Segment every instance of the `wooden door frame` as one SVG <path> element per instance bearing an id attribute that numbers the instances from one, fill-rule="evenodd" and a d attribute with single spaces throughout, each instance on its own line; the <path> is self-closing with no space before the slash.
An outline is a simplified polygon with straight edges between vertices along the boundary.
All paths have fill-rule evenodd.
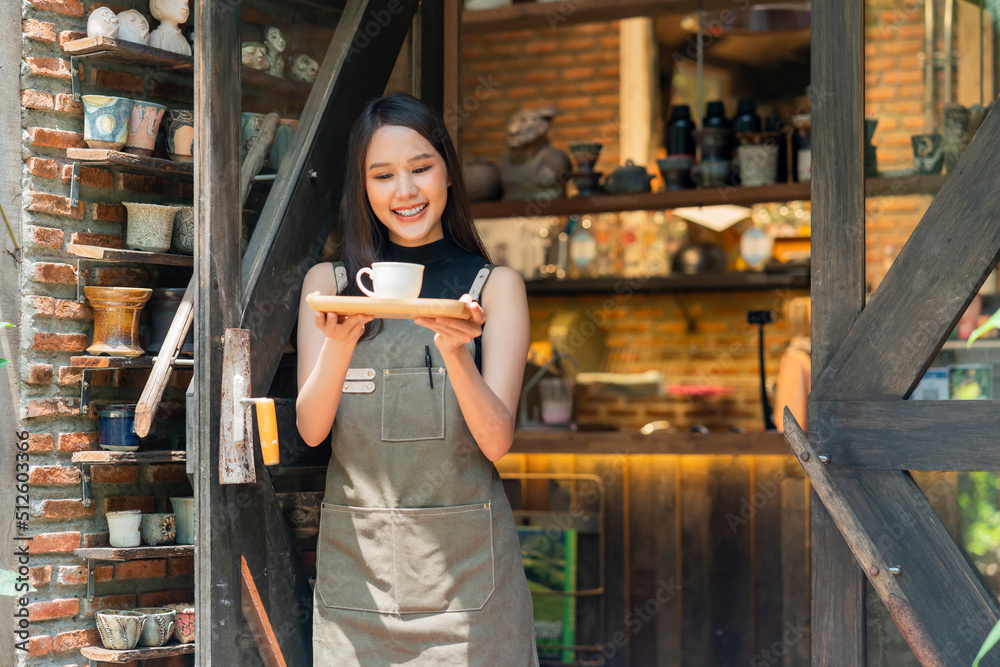
<path id="1" fill-rule="evenodd" d="M 1000 116 L 991 113 L 866 307 L 865 302 L 864 82 L 864 0 L 813 0 L 812 11 L 812 314 L 813 389 L 809 403 L 809 440 L 818 453 L 828 455 L 833 480 L 888 563 L 903 565 L 899 581 L 942 664 L 969 664 L 999 613 L 995 602 L 951 538 L 906 470 L 970 470 L 999 468 L 1000 457 L 983 445 L 999 417 L 990 403 L 907 402 L 909 395 L 1000 254 L 1000 231 L 994 229 L 1000 206 L 992 194 L 1000 178 L 1000 169 L 991 166 L 990 147 L 1000 140 Z M 865 665 L 865 583 L 862 571 L 815 494 L 812 512 L 812 658 L 815 665 Z M 999 664 L 991 655 L 982 663 Z"/>

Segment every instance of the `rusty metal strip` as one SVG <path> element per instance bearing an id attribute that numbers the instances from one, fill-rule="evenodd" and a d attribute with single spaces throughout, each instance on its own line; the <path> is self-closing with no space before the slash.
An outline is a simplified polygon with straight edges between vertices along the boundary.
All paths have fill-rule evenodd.
<path id="1" fill-rule="evenodd" d="M 259 594 L 245 557 L 241 554 L 241 606 L 255 640 L 265 667 L 287 667 L 286 663 Z"/>

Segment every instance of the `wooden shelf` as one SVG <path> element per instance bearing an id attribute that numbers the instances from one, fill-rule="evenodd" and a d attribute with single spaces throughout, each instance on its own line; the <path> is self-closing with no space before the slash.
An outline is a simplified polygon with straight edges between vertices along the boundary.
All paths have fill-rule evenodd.
<path id="1" fill-rule="evenodd" d="M 535 296 L 577 294 L 675 293 L 692 292 L 768 290 L 775 289 L 808 289 L 810 285 L 810 275 L 803 271 L 790 273 L 734 272 L 691 275 L 678 274 L 645 278 L 623 278 L 619 277 L 570 280 L 536 280 L 526 281 L 527 294 Z"/>
<path id="2" fill-rule="evenodd" d="M 186 654 L 193 654 L 195 650 L 195 643 L 178 644 L 173 642 L 159 647 L 144 647 L 131 650 L 112 650 L 96 646 L 84 647 L 80 649 L 81 654 L 89 660 L 110 663 L 127 663 L 135 661 L 150 660 Z"/>
<path id="3" fill-rule="evenodd" d="M 882 177 L 869 178 L 865 180 L 865 197 L 882 196 L 896 196 L 921 194 L 928 195 L 936 194 L 940 189 L 947 178 L 946 174 L 938 174 L 934 175 L 916 175 L 892 178 Z"/>
<path id="4" fill-rule="evenodd" d="M 592 432 L 563 430 L 541 431 L 528 431 L 516 430 L 511 453 L 520 454 L 575 454 L 608 455 L 655 454 L 681 455 L 792 455 L 781 434 L 774 432 L 751 432 L 744 434 L 725 432 L 702 434 L 679 433 L 675 434 L 654 433 L 649 435 L 615 432 Z"/>
<path id="5" fill-rule="evenodd" d="M 972 352 L 978 349 L 995 349 L 1000 348 L 1000 340 L 994 339 L 978 339 L 973 343 L 972 347 L 966 350 L 967 340 L 950 340 L 945 342 L 941 349 L 944 350 L 950 350 L 967 351 Z"/>
<path id="6" fill-rule="evenodd" d="M 74 244 L 67 244 L 66 249 L 69 253 L 79 257 L 109 262 L 128 262 L 189 267 L 193 266 L 193 256 L 173 253 L 159 253 Z"/>
<path id="7" fill-rule="evenodd" d="M 85 162 L 99 163 L 114 166 L 133 168 L 148 171 L 193 176 L 194 170 L 194 164 L 167 159 L 135 155 L 130 153 L 106 149 L 74 148 L 67 148 L 67 155 L 69 159 Z"/>
<path id="8" fill-rule="evenodd" d="M 105 547 L 79 548 L 74 551 L 77 556 L 90 559 L 112 561 L 122 561 L 181 557 L 194 555 L 194 545 L 164 545 L 162 546 L 143 546 L 128 548 Z"/>
<path id="9" fill-rule="evenodd" d="M 173 451 L 119 452 L 101 450 L 76 452 L 72 454 L 72 463 L 81 463 L 94 465 L 105 464 L 150 463 L 181 463 L 186 461 L 186 451 Z"/>
<path id="10" fill-rule="evenodd" d="M 146 356 L 130 357 L 124 357 L 102 356 L 79 356 L 71 358 L 71 367 L 102 370 L 106 369 L 111 370 L 125 368 L 135 369 L 144 368 L 152 368 L 155 357 Z"/>
<path id="11" fill-rule="evenodd" d="M 193 57 L 178 54 L 144 45 L 102 36 L 85 38 L 68 42 L 63 47 L 65 52 L 74 57 L 86 56 L 106 61 L 145 67 L 151 67 L 162 70 L 193 71 L 194 65 Z"/>

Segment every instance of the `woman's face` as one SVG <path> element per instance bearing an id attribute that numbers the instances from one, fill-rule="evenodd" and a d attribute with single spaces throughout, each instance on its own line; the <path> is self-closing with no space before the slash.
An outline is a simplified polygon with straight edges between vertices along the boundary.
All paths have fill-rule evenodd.
<path id="1" fill-rule="evenodd" d="M 369 145 L 364 165 L 366 189 L 370 204 L 376 216 L 388 228 L 390 241 L 403 246 L 418 246 L 443 238 L 441 219 L 446 203 L 451 182 L 444 159 L 427 139 L 407 126 L 382 126 L 375 132 Z"/>

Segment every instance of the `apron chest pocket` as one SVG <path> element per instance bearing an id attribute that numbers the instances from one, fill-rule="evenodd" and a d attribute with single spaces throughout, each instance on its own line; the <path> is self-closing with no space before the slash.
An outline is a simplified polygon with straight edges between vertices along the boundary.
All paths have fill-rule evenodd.
<path id="1" fill-rule="evenodd" d="M 445 391 L 447 376 L 444 368 L 432 368 L 430 378 L 427 367 L 414 368 L 386 369 L 383 372 L 381 428 L 381 440 L 388 442 L 402 442 L 445 438 Z"/>
<path id="2" fill-rule="evenodd" d="M 325 606 L 329 607 L 399 614 L 468 611 L 481 609 L 493 593 L 495 581 L 491 509 L 489 503 L 446 507 L 374 509 L 341 506 L 324 503 L 317 559 L 317 591 Z"/>

